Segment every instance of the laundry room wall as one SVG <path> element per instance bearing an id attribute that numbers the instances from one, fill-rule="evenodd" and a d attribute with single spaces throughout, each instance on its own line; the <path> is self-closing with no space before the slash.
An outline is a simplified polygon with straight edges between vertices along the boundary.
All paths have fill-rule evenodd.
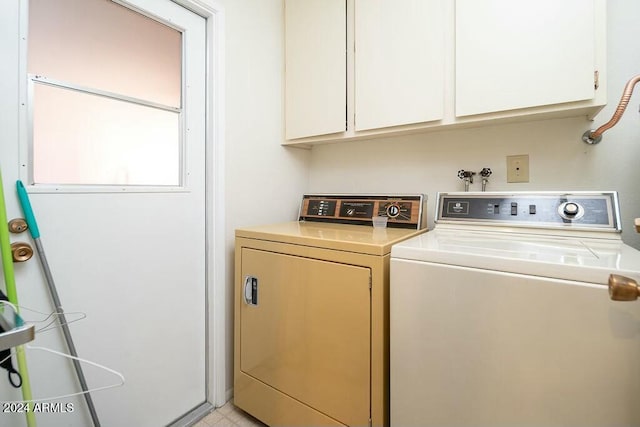
<path id="1" fill-rule="evenodd" d="M 226 24 L 226 133 L 225 137 L 226 165 L 226 215 L 229 246 L 231 251 L 234 230 L 239 227 L 296 219 L 299 202 L 308 184 L 309 150 L 282 147 L 283 135 L 283 110 L 284 42 L 283 5 L 281 0 L 224 0 Z"/>
<path id="2" fill-rule="evenodd" d="M 309 187 L 310 192 L 357 192 L 425 193 L 428 197 L 428 211 L 429 227 L 433 226 L 436 192 L 441 191 L 463 191 L 463 182 L 456 176 L 459 169 L 478 171 L 487 166 L 493 170 L 486 191 L 537 190 L 615 190 L 619 191 L 622 213 L 623 241 L 640 249 L 640 236 L 634 232 L 633 219 L 640 216 L 640 169 L 637 164 L 640 159 L 640 87 L 636 90 L 624 115 L 617 126 L 605 133 L 601 144 L 590 146 L 580 141 L 584 130 L 597 128 L 611 118 L 627 81 L 640 73 L 640 27 L 636 24 L 640 13 L 640 3 L 623 0 L 609 0 L 607 21 L 608 105 L 590 122 L 583 118 L 556 119 L 433 132 L 425 134 L 315 146 L 312 150 Z M 522 184 L 506 183 L 506 155 L 529 154 L 530 182 Z M 476 178 L 470 190 L 481 190 L 480 180 Z"/>
<path id="3" fill-rule="evenodd" d="M 310 151 L 292 148 L 285 148 L 280 145 L 284 138 L 283 126 L 284 30 L 282 0 L 219 0 L 225 11 L 225 59 L 226 87 L 225 154 L 226 275 L 226 344 L 227 358 L 226 381 L 228 398 L 233 386 L 233 313 L 234 231 L 239 227 L 295 220 L 301 196 L 307 188 Z"/>

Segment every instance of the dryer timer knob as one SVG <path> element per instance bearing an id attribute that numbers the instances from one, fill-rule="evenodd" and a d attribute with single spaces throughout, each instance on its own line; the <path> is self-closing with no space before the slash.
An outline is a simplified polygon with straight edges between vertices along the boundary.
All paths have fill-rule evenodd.
<path id="1" fill-rule="evenodd" d="M 400 212 L 400 208 L 397 203 L 396 205 L 395 203 L 387 206 L 386 211 L 388 217 L 391 218 L 395 218 L 399 216 Z"/>

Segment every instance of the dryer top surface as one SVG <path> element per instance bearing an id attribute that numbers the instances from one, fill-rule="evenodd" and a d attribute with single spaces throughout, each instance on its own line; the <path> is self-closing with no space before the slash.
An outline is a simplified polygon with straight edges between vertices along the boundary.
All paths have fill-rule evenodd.
<path id="1" fill-rule="evenodd" d="M 417 230 L 394 228 L 375 228 L 371 226 L 297 221 L 283 223 L 241 228 L 236 230 L 235 235 L 239 237 L 294 244 L 329 249 L 341 250 L 374 255 L 385 255 L 390 253 L 392 245 L 414 236 L 422 234 L 425 230 Z"/>

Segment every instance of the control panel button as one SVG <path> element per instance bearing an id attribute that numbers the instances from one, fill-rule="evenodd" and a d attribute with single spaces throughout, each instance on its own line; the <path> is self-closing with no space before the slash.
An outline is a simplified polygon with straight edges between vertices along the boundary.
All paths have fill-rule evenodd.
<path id="1" fill-rule="evenodd" d="M 536 214 L 536 205 L 534 204 L 530 204 L 529 207 L 529 214 L 533 215 Z"/>
<path id="2" fill-rule="evenodd" d="M 512 202 L 511 205 L 511 215 L 517 215 L 518 204 L 514 202 Z"/>

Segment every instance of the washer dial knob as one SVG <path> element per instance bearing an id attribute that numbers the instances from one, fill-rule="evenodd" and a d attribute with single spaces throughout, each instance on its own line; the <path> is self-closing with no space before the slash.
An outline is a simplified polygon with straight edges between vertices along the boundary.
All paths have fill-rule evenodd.
<path id="1" fill-rule="evenodd" d="M 565 215 L 570 216 L 576 216 L 579 211 L 579 207 L 576 203 L 572 202 L 569 202 L 564 205 L 563 212 L 564 210 Z"/>
<path id="2" fill-rule="evenodd" d="M 579 204 L 575 202 L 563 202 L 558 208 L 558 212 L 561 217 L 566 220 L 576 220 L 581 219 L 585 212 L 583 207 Z"/>

